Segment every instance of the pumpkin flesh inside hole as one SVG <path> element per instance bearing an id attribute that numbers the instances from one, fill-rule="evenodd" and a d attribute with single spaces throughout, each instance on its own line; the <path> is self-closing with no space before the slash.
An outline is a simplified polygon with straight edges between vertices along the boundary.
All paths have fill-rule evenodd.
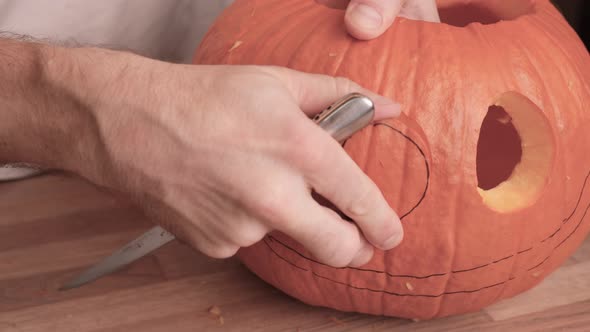
<path id="1" fill-rule="evenodd" d="M 525 15 L 534 13 L 534 1 L 530 0 L 480 0 L 476 1 L 454 0 L 438 0 L 437 4 L 439 11 L 439 15 L 442 23 L 460 27 L 466 26 L 472 23 L 478 23 L 486 25 L 505 21 L 514 20 Z"/>
<path id="2" fill-rule="evenodd" d="M 521 139 L 513 124 L 510 115 L 500 106 L 493 105 L 489 107 L 488 112 L 484 120 L 480 131 L 480 135 L 477 148 L 477 167 L 478 187 L 484 190 L 489 190 L 494 188 L 509 178 L 517 164 L 521 161 L 522 153 Z"/>
<path id="3" fill-rule="evenodd" d="M 496 211 L 505 213 L 524 208 L 532 205 L 537 200 L 546 184 L 554 162 L 555 146 L 553 132 L 548 120 L 540 109 L 526 97 L 513 91 L 504 94 L 490 107 L 483 121 L 478 142 L 476 162 L 478 185 L 478 191 L 486 205 Z"/>
<path id="4" fill-rule="evenodd" d="M 345 10 L 349 4 L 349 0 L 315 0 L 316 2 L 317 3 L 325 6 L 330 8 L 337 9 Z"/>
<path id="5" fill-rule="evenodd" d="M 486 25 L 505 21 L 514 20 L 522 16 L 534 13 L 534 0 L 479 0 L 475 1 L 457 0 L 437 0 L 437 6 L 441 22 L 447 24 L 460 27 L 464 27 L 472 23 L 478 23 Z M 316 3 L 334 9 L 346 10 L 350 0 L 315 0 Z"/>

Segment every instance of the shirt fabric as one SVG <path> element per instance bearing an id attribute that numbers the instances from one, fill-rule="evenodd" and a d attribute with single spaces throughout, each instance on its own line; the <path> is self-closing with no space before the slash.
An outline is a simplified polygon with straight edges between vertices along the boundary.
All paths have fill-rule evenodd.
<path id="1" fill-rule="evenodd" d="M 150 57 L 168 61 L 188 63 L 204 34 L 218 15 L 233 0 L 105 0 L 101 1 L 79 0 L 0 0 L 0 31 L 22 34 L 49 41 L 70 42 L 131 50 Z"/>

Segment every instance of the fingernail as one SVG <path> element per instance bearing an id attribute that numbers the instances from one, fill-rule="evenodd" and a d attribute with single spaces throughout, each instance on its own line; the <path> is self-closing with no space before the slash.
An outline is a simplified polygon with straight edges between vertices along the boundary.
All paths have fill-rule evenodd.
<path id="1" fill-rule="evenodd" d="M 382 250 L 388 250 L 392 249 L 400 244 L 403 238 L 403 233 L 404 232 L 401 231 L 397 232 L 387 240 L 385 241 L 383 245 Z"/>
<path id="2" fill-rule="evenodd" d="M 375 121 L 398 117 L 401 115 L 401 111 L 402 105 L 394 102 L 384 97 L 374 100 L 376 111 L 375 117 Z"/>
<path id="3" fill-rule="evenodd" d="M 379 12 L 372 7 L 368 5 L 362 4 L 358 4 L 354 6 L 349 14 L 349 18 L 351 21 L 357 28 L 373 30 L 378 29 L 383 25 L 383 19 Z"/>

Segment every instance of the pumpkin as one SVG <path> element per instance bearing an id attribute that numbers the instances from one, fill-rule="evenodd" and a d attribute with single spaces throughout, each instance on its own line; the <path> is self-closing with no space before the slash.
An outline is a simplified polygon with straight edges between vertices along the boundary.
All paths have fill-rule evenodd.
<path id="1" fill-rule="evenodd" d="M 254 246 L 241 250 L 239 255 L 247 267 L 264 280 L 305 303 L 348 311 L 420 319 L 426 319 L 474 311 L 532 288 L 563 263 L 590 232 L 590 56 L 580 40 L 549 0 L 439 0 L 440 24 L 399 18 L 383 36 L 373 41 L 359 41 L 348 36 L 343 23 L 344 12 L 338 1 L 290 0 L 238 0 L 219 17 L 206 36 L 195 56 L 196 64 L 246 64 L 286 66 L 300 71 L 347 77 L 368 88 L 403 103 L 403 116 L 369 125 L 346 142 L 344 149 L 380 188 L 391 206 L 401 215 L 406 237 L 400 246 L 387 252 L 377 250 L 370 263 L 360 268 L 334 268 L 318 262 L 301 245 L 283 234 L 273 233 Z"/>

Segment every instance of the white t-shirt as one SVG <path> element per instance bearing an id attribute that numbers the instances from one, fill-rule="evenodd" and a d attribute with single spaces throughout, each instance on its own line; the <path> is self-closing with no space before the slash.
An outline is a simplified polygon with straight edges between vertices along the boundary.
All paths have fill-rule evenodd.
<path id="1" fill-rule="evenodd" d="M 150 57 L 176 62 L 190 62 L 194 51 L 210 25 L 222 10 L 234 0 L 0 0 L 0 31 L 29 35 L 33 37 L 57 41 L 72 41 L 84 44 L 101 45 L 107 47 L 129 49 Z"/>
<path id="2" fill-rule="evenodd" d="M 30 36 L 35 38 L 58 42 L 70 42 L 130 50 L 146 56 L 167 61 L 189 63 L 198 44 L 211 24 L 223 9 L 234 0 L 15 0 L 0 0 L 0 31 Z M 36 173 L 36 171 L 28 168 L 0 165 L 0 181 L 22 178 Z"/>

